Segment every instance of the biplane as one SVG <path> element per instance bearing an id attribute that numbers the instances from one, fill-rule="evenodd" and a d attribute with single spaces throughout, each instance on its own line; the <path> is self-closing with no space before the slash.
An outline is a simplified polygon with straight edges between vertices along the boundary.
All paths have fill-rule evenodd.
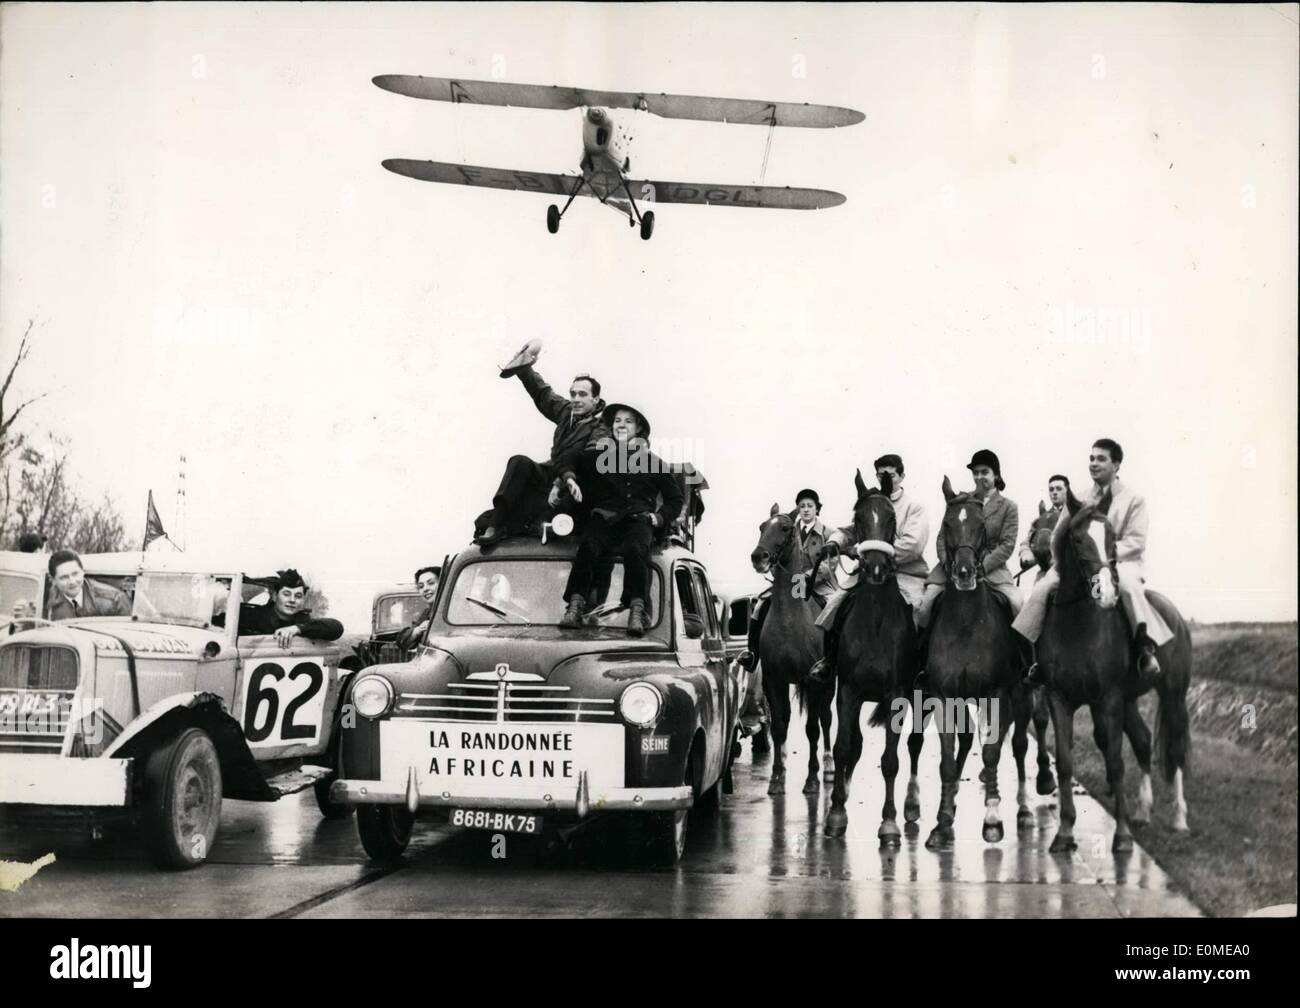
<path id="1" fill-rule="evenodd" d="M 547 229 L 554 234 L 577 196 L 586 194 L 627 217 L 629 226 L 640 226 L 640 238 L 648 240 L 654 231 L 654 210 L 642 210 L 638 203 L 681 204 L 789 209 L 818 209 L 842 205 L 846 196 L 829 190 L 763 185 L 724 185 L 637 180 L 630 178 L 632 131 L 612 114 L 613 109 L 630 109 L 664 117 L 769 127 L 768 154 L 774 127 L 829 128 L 856 124 L 866 118 L 862 112 L 833 106 L 754 100 L 592 90 L 582 88 L 383 74 L 372 79 L 382 89 L 416 98 L 455 103 L 557 110 L 584 108 L 582 131 L 583 151 L 577 176 L 401 158 L 383 160 L 383 167 L 398 174 L 426 181 L 539 193 L 567 198 L 562 207 L 554 203 L 547 208 Z"/>

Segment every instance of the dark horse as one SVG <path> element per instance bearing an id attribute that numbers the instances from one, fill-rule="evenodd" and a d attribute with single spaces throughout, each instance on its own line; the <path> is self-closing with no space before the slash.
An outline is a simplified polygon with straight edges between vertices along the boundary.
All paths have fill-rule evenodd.
<path id="1" fill-rule="evenodd" d="M 1113 529 L 1103 516 L 1109 505 L 1108 492 L 1098 504 L 1083 505 L 1071 493 L 1067 498 L 1068 524 L 1064 535 L 1055 536 L 1060 583 L 1038 643 L 1039 668 L 1046 683 L 1056 741 L 1060 797 L 1060 826 L 1050 848 L 1053 853 L 1075 849 L 1073 830 L 1076 814 L 1071 792 L 1074 712 L 1081 706 L 1089 706 L 1094 726 L 1094 739 L 1106 762 L 1107 779 L 1115 804 L 1116 830 L 1111 849 L 1130 852 L 1134 845 L 1129 823 L 1148 821 L 1151 803 L 1151 738 L 1138 710 L 1137 699 L 1154 687 L 1158 693 L 1156 746 L 1166 780 L 1174 784 L 1174 830 L 1187 830 L 1183 775 L 1191 747 L 1186 701 L 1192 661 L 1190 632 L 1174 605 L 1156 592 L 1147 592 L 1148 599 L 1174 632 L 1174 637 L 1157 651 L 1162 674 L 1155 677 L 1137 672 L 1131 628 L 1117 597 Z M 1123 786 L 1122 736 L 1127 733 L 1143 773 L 1136 815 L 1130 815 Z"/>
<path id="2" fill-rule="evenodd" d="M 796 570 L 795 525 L 793 514 L 783 514 L 774 502 L 768 520 L 760 524 L 760 538 L 750 557 L 756 572 L 772 574 L 772 591 L 758 644 L 764 694 L 768 702 L 774 757 L 768 794 L 783 794 L 785 779 L 785 746 L 791 715 L 789 687 L 793 684 L 806 717 L 806 734 L 809 741 L 808 773 L 803 790 L 807 794 L 820 790 L 818 755 L 819 728 L 828 759 L 831 747 L 831 702 L 835 684 L 820 686 L 807 680 L 808 669 L 822 656 L 822 632 L 815 624 L 820 608 L 810 593 L 811 579 L 803 569 L 801 553 Z"/>
<path id="3" fill-rule="evenodd" d="M 916 636 L 911 609 L 898 588 L 892 544 L 896 533 L 896 517 L 890 498 L 892 486 L 887 476 L 881 489 L 867 489 L 859 471 L 854 478 L 858 495 L 854 511 L 854 527 L 858 544 L 859 582 L 846 598 L 837 617 L 842 629 L 834 676 L 837 684 L 836 704 L 838 723 L 834 751 L 835 776 L 830 810 L 825 825 L 826 836 L 843 836 L 847 829 L 846 799 L 852 776 L 862 752 L 863 736 L 860 719 L 862 705 L 867 700 L 877 703 L 869 724 L 886 729 L 886 745 L 880 768 L 885 781 L 885 798 L 878 835 L 884 847 L 902 843 L 894 799 L 895 780 L 899 767 L 898 746 L 902 723 L 901 713 L 916 675 Z M 913 764 L 919 755 L 923 734 L 918 729 L 912 735 Z"/>
<path id="4" fill-rule="evenodd" d="M 1030 828 L 1034 817 L 1028 805 L 1024 764 L 1027 749 L 1031 702 L 1030 691 L 1022 685 L 1022 662 L 1013 636 L 1009 609 L 983 579 L 985 536 L 982 501 L 968 493 L 956 494 L 945 476 L 943 490 L 947 505 L 942 523 L 946 555 L 940 558 L 950 578 L 946 591 L 936 602 L 931 624 L 926 671 L 926 693 L 933 697 L 922 704 L 927 716 L 932 706 L 938 706 L 942 788 L 937 823 L 925 844 L 932 849 L 952 842 L 956 794 L 961 771 L 975 729 L 965 726 L 972 701 L 980 704 L 983 766 L 981 778 L 985 788 L 984 840 L 995 843 L 1003 839 L 997 772 L 1002 747 L 1010 722 L 1015 721 L 1012 744 L 1019 775 L 1017 827 Z M 954 743 L 960 733 L 963 746 L 954 759 Z"/>

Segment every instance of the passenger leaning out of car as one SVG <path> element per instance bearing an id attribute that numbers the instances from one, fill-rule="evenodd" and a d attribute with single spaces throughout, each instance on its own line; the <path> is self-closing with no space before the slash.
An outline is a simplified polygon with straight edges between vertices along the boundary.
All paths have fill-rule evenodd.
<path id="1" fill-rule="evenodd" d="M 301 637 L 322 641 L 335 641 L 344 633 L 343 625 L 337 620 L 325 617 L 313 619 L 303 607 L 309 587 L 295 569 L 280 570 L 268 589 L 272 595 L 269 601 L 261 605 L 241 604 L 239 612 L 239 636 L 274 635 L 279 646 L 286 649 L 295 637 Z"/>
<path id="2" fill-rule="evenodd" d="M 54 621 L 89 616 L 131 616 L 131 604 L 124 593 L 113 587 L 85 577 L 83 565 L 78 554 L 70 550 L 58 550 L 50 555 L 48 569 L 56 590 L 49 606 L 49 618 Z"/>
<path id="3" fill-rule="evenodd" d="M 598 562 L 607 552 L 623 557 L 623 596 L 629 608 L 627 631 L 634 637 L 645 633 L 645 601 L 649 588 L 650 548 L 655 535 L 679 515 L 683 505 L 681 486 L 667 465 L 649 451 L 650 426 L 643 413 L 629 406 L 611 403 L 601 415 L 613 436 L 594 439 L 578 459 L 577 471 L 561 473 L 562 480 L 576 479 L 592 508 L 564 591 L 568 604 L 560 626 L 580 627 Z"/>
<path id="4" fill-rule="evenodd" d="M 418 645 L 428 627 L 432 614 L 434 600 L 436 596 L 440 573 L 440 568 L 436 566 L 429 566 L 418 569 L 415 574 L 415 583 L 426 606 L 412 625 L 404 629 L 398 634 L 397 643 L 402 650 L 410 650 Z"/>

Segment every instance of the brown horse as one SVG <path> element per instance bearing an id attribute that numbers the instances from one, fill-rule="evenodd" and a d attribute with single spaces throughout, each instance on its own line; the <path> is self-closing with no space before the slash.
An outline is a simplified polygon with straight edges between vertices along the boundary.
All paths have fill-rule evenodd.
<path id="1" fill-rule="evenodd" d="M 837 615 L 842 628 L 835 670 L 838 725 L 834 750 L 835 777 L 830 810 L 825 825 L 826 836 L 843 837 L 847 829 L 846 797 L 864 743 L 860 719 L 863 702 L 872 700 L 876 706 L 869 723 L 886 729 L 886 747 L 880 766 L 886 790 L 878 836 L 883 847 L 902 843 L 894 797 L 895 780 L 899 768 L 898 747 L 902 719 L 900 715 L 916 674 L 916 637 L 911 608 L 900 592 L 894 566 L 895 511 L 889 498 L 893 488 L 887 476 L 880 489 L 866 488 L 859 470 L 854 479 L 858 495 L 854 510 L 854 527 L 858 544 L 859 582 L 843 602 L 843 608 Z M 913 764 L 918 756 L 923 735 L 916 730 Z"/>
<path id="2" fill-rule="evenodd" d="M 1094 739 L 1105 760 L 1109 787 L 1114 798 L 1116 830 L 1111 849 L 1121 852 L 1133 850 L 1130 823 L 1149 819 L 1151 802 L 1150 772 L 1151 738 L 1138 710 L 1137 699 L 1154 687 L 1159 695 L 1156 742 L 1164 775 L 1174 786 L 1174 830 L 1187 830 L 1183 780 L 1191 745 L 1186 696 L 1191 681 L 1191 634 L 1176 608 L 1164 596 L 1148 591 L 1149 600 L 1174 632 L 1174 637 L 1157 651 L 1162 674 L 1155 677 L 1137 672 L 1131 628 L 1117 597 L 1113 530 L 1104 515 L 1109 505 L 1109 493 L 1096 505 L 1083 505 L 1070 493 L 1067 498 L 1068 526 L 1056 539 L 1060 583 L 1038 644 L 1038 659 L 1047 690 L 1056 740 L 1060 798 L 1060 826 L 1050 848 L 1054 853 L 1074 849 L 1075 808 L 1072 798 L 1073 720 L 1078 706 L 1089 706 L 1094 724 Z M 1123 786 L 1124 774 L 1122 735 L 1127 733 L 1144 774 L 1136 814 L 1131 816 Z"/>
<path id="3" fill-rule="evenodd" d="M 772 795 L 785 793 L 785 747 L 791 715 L 789 687 L 793 684 L 806 720 L 806 735 L 809 741 L 808 774 L 802 791 L 807 795 L 820 789 L 818 756 L 820 732 L 823 750 L 829 759 L 831 747 L 831 704 L 835 683 L 819 685 L 806 679 L 809 669 L 822 655 L 823 632 L 814 624 L 821 610 L 808 587 L 813 584 L 795 550 L 795 523 L 793 514 L 784 514 L 774 502 L 768 519 L 760 525 L 760 538 L 750 557 L 756 572 L 772 574 L 772 591 L 760 636 L 758 658 L 763 670 L 763 690 L 768 703 L 774 757 L 768 792 Z"/>
<path id="4" fill-rule="evenodd" d="M 1012 635 L 1010 610 L 984 580 L 985 533 L 982 502 L 969 493 L 956 494 L 945 476 L 942 488 L 947 504 L 942 524 L 946 555 L 940 558 L 949 576 L 947 589 L 936 603 L 931 623 L 926 670 L 926 692 L 936 701 L 941 749 L 941 798 L 937 822 L 925 844 L 931 849 L 952 843 L 957 787 L 973 727 L 965 726 L 972 702 L 980 706 L 985 799 L 984 840 L 995 843 L 1003 839 L 997 771 L 1006 731 L 1014 723 L 1012 743 L 1019 776 L 1017 827 L 1031 828 L 1034 816 L 1028 804 L 1024 765 L 1031 708 L 1030 692 L 1021 683 L 1021 659 Z M 954 745 L 960 734 L 963 746 L 954 759 Z M 927 698 L 922 708 L 928 713 L 933 702 Z"/>

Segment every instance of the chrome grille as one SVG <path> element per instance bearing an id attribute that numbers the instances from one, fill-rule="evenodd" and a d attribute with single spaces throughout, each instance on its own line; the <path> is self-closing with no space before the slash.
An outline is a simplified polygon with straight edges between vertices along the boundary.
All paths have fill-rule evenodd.
<path id="1" fill-rule="evenodd" d="M 613 699 L 574 698 L 568 695 L 572 687 L 507 681 L 495 682 L 457 682 L 446 685 L 449 692 L 442 694 L 401 693 L 397 708 L 398 712 L 428 715 L 439 720 L 476 723 L 565 722 L 617 722 Z"/>
<path id="2" fill-rule="evenodd" d="M 17 644 L 0 649 L 0 688 L 56 690 L 74 690 L 78 683 L 78 664 L 77 653 L 71 648 L 54 646 Z"/>

